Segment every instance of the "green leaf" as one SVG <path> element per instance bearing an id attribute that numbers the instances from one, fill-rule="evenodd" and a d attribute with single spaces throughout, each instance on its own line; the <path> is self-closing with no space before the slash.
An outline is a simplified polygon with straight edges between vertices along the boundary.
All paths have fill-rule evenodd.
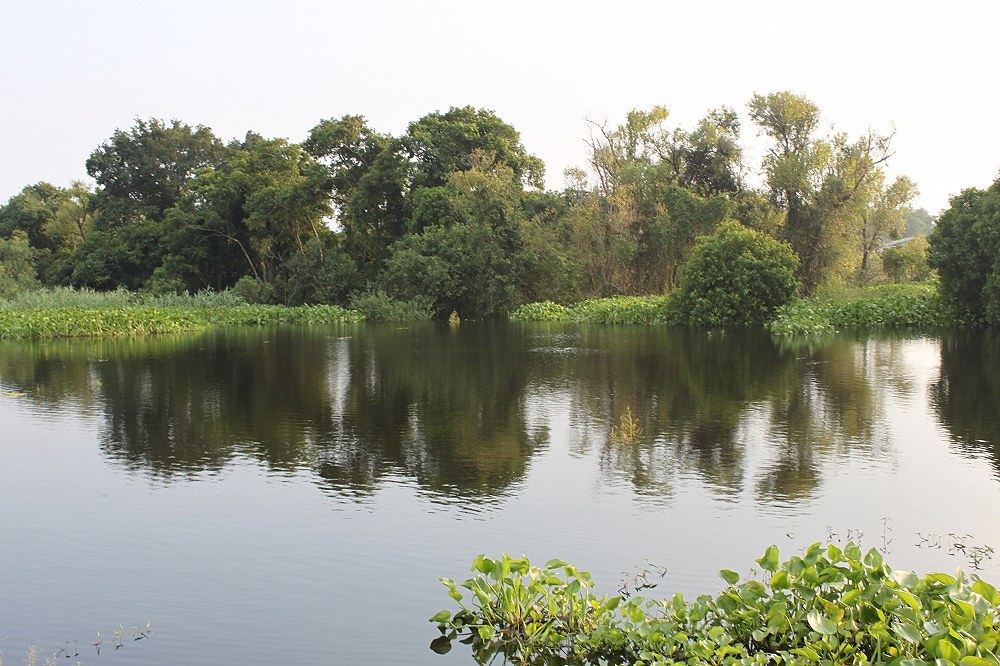
<path id="1" fill-rule="evenodd" d="M 893 623 L 892 629 L 895 633 L 909 642 L 920 644 L 922 637 L 918 629 L 914 626 L 904 622 Z"/>
<path id="2" fill-rule="evenodd" d="M 812 609 L 807 615 L 807 620 L 811 628 L 818 633 L 825 635 L 834 635 L 837 631 L 837 627 L 835 623 L 821 614 L 818 609 Z"/>
<path id="3" fill-rule="evenodd" d="M 996 666 L 996 662 L 979 656 L 970 655 L 961 658 L 958 662 L 960 666 Z"/>
<path id="4" fill-rule="evenodd" d="M 935 651 L 938 657 L 954 663 L 958 663 L 962 656 L 960 650 L 947 640 L 942 640 L 938 643 Z"/>
<path id="5" fill-rule="evenodd" d="M 451 617 L 450 611 L 442 610 L 430 618 L 429 622 L 439 623 L 443 623 L 448 621 Z"/>
<path id="6" fill-rule="evenodd" d="M 771 588 L 775 590 L 780 590 L 790 588 L 789 578 L 789 574 L 787 570 L 779 570 L 771 577 L 770 584 Z"/>
<path id="7" fill-rule="evenodd" d="M 770 545 L 767 549 L 764 555 L 755 561 L 761 566 L 762 569 L 771 572 L 773 572 L 777 570 L 779 563 L 779 551 L 776 545 Z"/>
<path id="8" fill-rule="evenodd" d="M 977 593 L 984 597 L 988 602 L 994 605 L 1000 605 L 1000 596 L 994 586 L 982 580 L 976 580 L 972 586 L 972 591 Z"/>
<path id="9" fill-rule="evenodd" d="M 899 598 L 908 606 L 914 610 L 920 610 L 922 607 L 920 600 L 914 595 L 903 590 L 897 590 L 896 593 Z"/>
<path id="10" fill-rule="evenodd" d="M 740 575 L 732 570 L 727 569 L 719 570 L 719 574 L 729 585 L 735 585 L 739 581 Z"/>

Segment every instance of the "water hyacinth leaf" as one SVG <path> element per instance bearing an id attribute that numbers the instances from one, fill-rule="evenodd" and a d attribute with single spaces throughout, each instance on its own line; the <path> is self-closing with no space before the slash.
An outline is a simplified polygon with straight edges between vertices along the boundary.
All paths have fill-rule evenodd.
<path id="1" fill-rule="evenodd" d="M 963 656 L 959 661 L 959 666 L 996 666 L 997 661 L 973 655 Z"/>
<path id="2" fill-rule="evenodd" d="M 901 590 L 897 590 L 897 595 L 906 605 L 914 610 L 920 610 L 922 606 L 920 601 L 914 594 Z"/>
<path id="3" fill-rule="evenodd" d="M 437 613 L 431 617 L 429 621 L 435 623 L 443 623 L 448 621 L 451 617 L 450 611 L 442 610 Z"/>
<path id="4" fill-rule="evenodd" d="M 735 585 L 739 581 L 740 575 L 734 571 L 727 569 L 719 570 L 719 574 L 721 578 L 731 585 Z"/>
<path id="5" fill-rule="evenodd" d="M 943 573 L 931 573 L 926 576 L 926 580 L 940 583 L 947 586 L 952 585 L 957 581 L 953 576 Z"/>
<path id="6" fill-rule="evenodd" d="M 892 629 L 895 633 L 906 640 L 912 643 L 920 643 L 922 639 L 920 632 L 915 626 L 904 622 L 893 623 Z"/>
<path id="7" fill-rule="evenodd" d="M 1000 596 L 994 586 L 982 580 L 976 580 L 972 586 L 972 591 L 980 595 L 984 598 L 991 604 L 995 606 L 1000 604 Z"/>
<path id="8" fill-rule="evenodd" d="M 475 558 L 473 565 L 473 569 L 487 575 L 493 570 L 494 564 L 492 560 L 486 558 L 483 553 Z"/>
<path id="9" fill-rule="evenodd" d="M 773 572 L 777 570 L 779 563 L 779 551 L 776 545 L 770 545 L 767 549 L 764 555 L 755 561 L 761 566 L 762 569 L 771 572 Z"/>
<path id="10" fill-rule="evenodd" d="M 837 631 L 837 627 L 835 623 L 828 618 L 822 615 L 818 609 L 812 609 L 807 615 L 807 621 L 812 629 L 818 633 L 825 635 L 834 635 Z"/>
<path id="11" fill-rule="evenodd" d="M 942 659 L 952 663 L 958 663 L 962 656 L 961 651 L 948 640 L 940 640 L 935 649 L 937 656 Z"/>
<path id="12" fill-rule="evenodd" d="M 914 572 L 902 571 L 897 570 L 892 573 L 893 580 L 894 580 L 901 586 L 908 589 L 912 589 L 916 586 L 920 579 Z"/>
<path id="13" fill-rule="evenodd" d="M 780 590 L 790 588 L 790 582 L 788 570 L 778 570 L 771 578 L 769 583 L 771 588 L 775 590 Z"/>

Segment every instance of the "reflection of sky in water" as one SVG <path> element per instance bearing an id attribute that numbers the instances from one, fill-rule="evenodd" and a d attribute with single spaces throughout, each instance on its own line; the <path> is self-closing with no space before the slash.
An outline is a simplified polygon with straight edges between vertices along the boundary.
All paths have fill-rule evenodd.
<path id="1" fill-rule="evenodd" d="M 889 563 L 922 571 L 969 566 L 954 544 L 1000 546 L 1000 536 L 990 508 L 1000 502 L 994 420 L 953 428 L 990 446 L 968 446 L 940 423 L 976 396 L 948 402 L 930 395 L 942 381 L 942 342 L 927 339 L 829 343 L 785 350 L 767 340 L 707 342 L 695 336 L 639 330 L 539 334 L 464 325 L 458 333 L 437 329 L 354 331 L 351 337 L 284 332 L 156 343 L 98 342 L 0 350 L 0 391 L 24 390 L 25 397 L 0 398 L 0 500 L 3 534 L 0 648 L 9 662 L 34 642 L 42 648 L 152 621 L 154 637 L 111 656 L 81 654 L 85 663 L 167 663 L 466 662 L 460 649 L 443 658 L 425 651 L 434 631 L 425 618 L 450 604 L 437 577 L 462 578 L 476 553 L 522 552 L 539 562 L 557 556 L 584 566 L 610 592 L 625 572 L 648 561 L 668 567 L 657 594 L 717 592 L 723 567 L 747 570 L 770 542 L 787 554 L 812 542 L 860 537 L 866 546 L 889 545 Z M 961 393 L 964 379 L 988 395 L 989 366 L 972 378 L 961 346 L 946 349 L 947 397 Z M 627 405 L 641 421 L 644 435 L 634 445 L 611 442 L 609 428 Z M 1000 557 L 984 562 L 985 578 L 1000 581 Z"/>

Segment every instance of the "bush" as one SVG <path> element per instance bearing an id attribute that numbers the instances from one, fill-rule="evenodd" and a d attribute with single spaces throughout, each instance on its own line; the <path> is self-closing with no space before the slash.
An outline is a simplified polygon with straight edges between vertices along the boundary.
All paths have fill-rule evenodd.
<path id="1" fill-rule="evenodd" d="M 733 570 L 718 572 L 728 587 L 716 596 L 703 595 L 690 602 L 678 594 L 661 602 L 622 594 L 595 596 L 590 574 L 560 560 L 551 560 L 543 568 L 505 555 L 496 561 L 479 555 L 473 563 L 474 577 L 459 584 L 449 579 L 440 579 L 461 609 L 453 615 L 445 609 L 430 618 L 443 634 L 430 645 L 437 652 L 447 652 L 456 638 L 471 644 L 477 663 L 488 663 L 499 654 L 516 664 L 848 664 L 879 663 L 894 666 L 928 664 L 997 665 L 999 594 L 994 586 L 973 576 L 932 573 L 922 577 L 910 572 L 892 570 L 875 548 L 865 553 L 855 544 L 822 546 L 817 543 L 781 564 L 777 547 L 771 545 L 757 562 L 762 578 L 744 580 Z M 468 606 L 462 589 L 473 593 Z"/>
<path id="2" fill-rule="evenodd" d="M 741 326 L 768 321 L 778 307 L 792 300 L 798 290 L 794 274 L 798 261 L 790 246 L 733 221 L 725 221 L 713 236 L 700 237 L 683 267 L 679 295 L 679 306 L 682 317 L 691 325 L 716 327 L 727 326 Z"/>
<path id="3" fill-rule="evenodd" d="M 261 279 L 247 275 L 240 278 L 232 288 L 233 292 L 247 303 L 254 304 L 270 304 L 275 302 L 276 292 L 273 285 Z"/>

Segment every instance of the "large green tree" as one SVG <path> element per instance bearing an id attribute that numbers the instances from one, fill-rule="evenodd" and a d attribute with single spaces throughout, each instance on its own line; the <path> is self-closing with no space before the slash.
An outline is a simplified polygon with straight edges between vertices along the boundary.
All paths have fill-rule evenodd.
<path id="1" fill-rule="evenodd" d="M 138 120 L 129 131 L 117 129 L 110 139 L 95 150 L 86 161 L 87 173 L 97 181 L 98 188 L 94 204 L 103 225 L 114 226 L 146 219 L 161 223 L 168 212 L 187 191 L 196 171 L 201 168 L 218 164 L 225 152 L 222 142 L 206 127 L 200 125 L 192 127 L 177 120 L 166 123 L 158 119 Z"/>
<path id="2" fill-rule="evenodd" d="M 807 98 L 787 91 L 781 91 L 765 95 L 755 94 L 749 103 L 750 117 L 772 143 L 762 163 L 772 200 L 784 210 L 785 216 L 782 234 L 800 258 L 798 277 L 806 292 L 810 292 L 831 276 L 848 274 L 856 264 L 857 246 L 849 241 L 856 236 L 867 205 L 873 199 L 873 188 L 880 183 L 881 167 L 890 156 L 891 135 L 868 134 L 852 142 L 844 133 L 826 137 L 819 136 L 820 114 L 818 107 Z"/>
<path id="3" fill-rule="evenodd" d="M 934 233 L 930 236 L 929 263 L 940 275 L 940 293 L 954 303 L 960 313 L 971 320 L 984 320 L 992 325 L 1000 325 L 1000 177 L 986 190 L 971 188 L 952 198 L 950 208 L 943 212 L 938 220 Z"/>

